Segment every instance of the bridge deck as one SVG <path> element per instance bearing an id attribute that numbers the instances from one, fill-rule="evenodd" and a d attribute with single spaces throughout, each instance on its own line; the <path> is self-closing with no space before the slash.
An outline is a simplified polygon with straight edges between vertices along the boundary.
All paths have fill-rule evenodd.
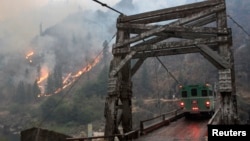
<path id="1" fill-rule="evenodd" d="M 153 141 L 151 140 L 158 141 L 207 141 L 207 124 L 209 119 L 202 118 L 198 118 L 186 119 L 184 117 L 174 122 L 167 126 L 150 133 L 146 135 L 142 136 L 138 139 L 135 141 Z"/>

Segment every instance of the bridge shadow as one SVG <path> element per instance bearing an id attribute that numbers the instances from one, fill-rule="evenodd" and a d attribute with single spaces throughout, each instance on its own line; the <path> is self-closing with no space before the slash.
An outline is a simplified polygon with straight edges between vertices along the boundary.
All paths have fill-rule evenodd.
<path id="1" fill-rule="evenodd" d="M 208 121 L 212 116 L 213 115 L 205 114 L 187 114 L 189 115 L 185 115 L 184 117 L 186 121 L 198 121 L 199 122 L 204 121 Z"/>

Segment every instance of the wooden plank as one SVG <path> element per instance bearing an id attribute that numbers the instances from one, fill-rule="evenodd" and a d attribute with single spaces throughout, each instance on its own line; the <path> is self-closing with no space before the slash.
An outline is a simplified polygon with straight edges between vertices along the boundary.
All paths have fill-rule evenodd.
<path id="1" fill-rule="evenodd" d="M 164 36 L 157 36 L 147 40 L 144 40 L 144 41 L 133 46 L 134 47 L 141 46 L 149 44 L 154 44 L 164 40 L 174 35 L 166 35 Z"/>
<path id="2" fill-rule="evenodd" d="M 219 90 L 223 92 L 230 92 L 228 93 L 232 92 L 232 83 L 231 70 L 229 69 L 225 69 L 223 70 L 219 70 Z M 232 122 L 231 120 L 230 122 Z"/>
<path id="3" fill-rule="evenodd" d="M 228 37 L 226 36 L 222 37 L 218 37 L 206 39 L 197 39 L 184 41 L 174 42 L 167 42 L 159 43 L 155 45 L 147 45 L 139 47 L 133 48 L 132 46 L 131 50 L 134 50 L 138 52 L 139 51 L 146 51 L 157 50 L 161 50 L 169 48 L 187 47 L 191 46 L 195 46 L 197 44 L 208 44 L 206 45 L 212 44 L 216 44 L 222 42 L 226 42 L 228 41 Z"/>
<path id="4" fill-rule="evenodd" d="M 133 56 L 136 52 L 137 51 L 132 51 L 122 60 L 121 60 L 119 64 L 110 72 L 110 76 L 115 76 L 122 68 Z"/>
<path id="5" fill-rule="evenodd" d="M 211 38 L 188 40 L 176 42 L 166 42 L 150 45 L 151 44 L 147 45 L 134 47 L 129 48 L 131 49 L 123 48 L 114 48 L 113 50 L 113 54 L 121 54 L 129 52 L 130 50 L 133 51 L 139 52 L 141 51 L 145 51 L 162 50 L 172 48 L 187 47 L 195 46 L 197 44 L 207 44 L 205 45 L 216 44 L 230 41 L 228 36 L 221 36 L 219 37 L 215 37 Z"/>
<path id="6" fill-rule="evenodd" d="M 139 43 L 135 46 L 139 46 L 147 44 L 153 44 L 164 40 L 169 38 L 170 37 L 176 37 L 181 38 L 192 39 L 198 36 L 191 35 L 193 36 L 190 36 L 190 34 L 179 34 L 167 33 L 169 34 L 163 33 L 158 33 L 160 34 L 155 34 L 160 37 L 158 37 L 152 38 L 141 43 Z M 161 27 L 158 25 L 150 26 L 143 24 L 118 24 L 118 28 L 122 28 L 126 29 L 127 28 L 130 32 L 135 33 L 142 33 L 144 31 L 150 30 L 157 27 Z M 214 14 L 201 19 L 195 20 L 193 22 L 189 23 L 181 23 L 180 21 L 179 25 L 197 26 L 200 26 L 205 25 L 209 23 L 214 21 L 216 18 L 217 17 Z M 207 36 L 203 36 L 197 35 L 200 37 L 209 37 Z M 170 25 L 172 25 L 171 23 Z"/>
<path id="7" fill-rule="evenodd" d="M 211 14 L 211 15 L 198 19 L 186 24 L 188 26 L 203 26 L 216 21 L 216 14 Z"/>
<path id="8" fill-rule="evenodd" d="M 192 4 L 185 5 L 164 9 L 148 12 L 143 13 L 129 16 L 123 16 L 118 19 L 118 22 L 121 23 L 128 22 L 132 22 L 137 21 L 142 19 L 147 19 L 151 17 L 162 16 L 166 14 L 169 14 L 174 13 L 175 15 L 175 16 L 179 14 L 184 16 L 186 11 L 194 11 L 198 9 L 200 10 L 201 9 L 212 7 L 216 5 L 221 3 L 221 1 L 219 0 L 214 0 L 212 1 L 208 1 L 200 2 Z M 144 24 L 146 22 L 143 20 Z M 177 17 L 175 18 L 179 18 L 181 17 Z M 167 20 L 166 18 L 165 20 Z"/>
<path id="9" fill-rule="evenodd" d="M 140 34 L 146 31 L 151 30 L 155 28 L 161 27 L 163 27 L 159 25 L 155 25 L 139 24 L 123 23 L 118 23 L 117 26 L 118 29 L 128 30 L 131 34 Z"/>
<path id="10" fill-rule="evenodd" d="M 158 27 L 154 29 L 147 31 L 135 37 L 124 41 L 123 43 L 117 44 L 114 45 L 114 49 L 115 47 L 119 47 L 138 41 L 144 39 L 153 35 L 154 35 L 158 34 L 162 32 L 166 29 L 175 25 L 176 26 L 182 24 L 187 24 L 196 20 L 203 17 L 208 16 L 213 13 L 225 9 L 225 5 L 224 4 L 220 4 L 208 10 L 205 10 L 201 13 L 190 15 L 189 17 L 181 19 L 168 25 L 165 25 L 161 27 Z"/>
<path id="11" fill-rule="evenodd" d="M 226 28 L 222 28 L 218 30 L 217 28 L 213 27 L 190 27 L 178 26 L 174 26 L 164 25 L 166 26 L 159 27 L 155 29 L 150 30 L 136 36 L 126 40 L 125 39 L 123 43 L 118 43 L 114 45 L 114 48 L 122 47 L 123 46 L 139 41 L 148 37 L 156 34 L 161 32 L 165 32 L 167 33 L 169 32 L 173 34 L 182 33 L 200 34 L 220 34 L 225 35 L 229 33 L 229 30 Z"/>
<path id="12" fill-rule="evenodd" d="M 230 31 L 226 28 L 223 28 L 219 29 L 215 27 L 198 27 L 182 26 L 176 25 L 178 26 L 166 26 L 163 32 L 165 33 L 168 32 L 172 32 L 170 33 L 177 32 L 193 33 L 206 34 L 228 34 L 229 32 Z M 149 30 L 156 26 L 148 26 L 136 24 L 118 24 L 118 27 L 121 27 L 126 29 L 130 31 L 133 29 L 136 29 Z M 158 26 L 156 28 L 163 27 L 164 26 Z"/>
<path id="13" fill-rule="evenodd" d="M 142 57 L 140 58 L 139 59 L 132 68 L 131 71 L 131 76 L 133 76 L 137 71 L 143 63 L 146 58 Z"/>
<path id="14" fill-rule="evenodd" d="M 201 12 L 205 9 L 202 8 L 200 9 L 189 10 L 183 11 L 180 13 L 179 12 L 175 13 L 161 15 L 148 18 L 135 20 L 129 23 L 145 23 L 143 24 L 155 23 L 165 21 L 172 20 L 185 17 L 189 15 L 194 13 Z"/>
<path id="15" fill-rule="evenodd" d="M 197 45 L 197 47 L 199 47 L 201 51 L 201 54 L 211 62 L 216 67 L 219 69 L 227 69 L 231 66 L 229 66 L 229 62 L 228 62 L 223 58 L 216 52 L 209 48 L 208 46 L 204 45 Z"/>
<path id="16" fill-rule="evenodd" d="M 114 44 L 113 48 L 116 48 L 124 46 L 138 41 L 142 40 L 146 38 L 154 35 L 159 33 L 163 31 L 170 26 L 168 25 L 163 25 L 165 26 L 155 28 L 155 29 L 150 30 L 143 33 L 135 37 L 129 38 L 131 39 L 124 40 L 124 42 L 120 43 L 120 42 L 116 44 Z"/>
<path id="17" fill-rule="evenodd" d="M 159 50 L 147 52 L 137 52 L 133 57 L 133 59 L 136 59 L 144 57 L 146 58 L 150 57 L 163 56 L 175 55 L 184 54 L 194 53 L 198 53 L 200 52 L 200 48 L 199 50 L 198 48 L 193 46 L 194 47 L 190 47 L 176 48 L 178 49 L 173 48 L 164 50 Z"/>
<path id="18" fill-rule="evenodd" d="M 178 20 L 169 24 L 170 25 L 175 25 L 188 24 L 198 20 L 205 17 L 213 15 L 218 12 L 222 11 L 226 9 L 225 4 L 220 4 L 218 5 L 217 5 L 211 8 L 207 9 L 205 9 L 201 12 L 196 13 L 186 16 L 188 17 L 182 18 L 181 18 Z"/>
<path id="19" fill-rule="evenodd" d="M 118 23 L 117 26 L 117 28 L 124 29 L 128 30 L 131 34 L 141 34 L 143 32 L 154 29 L 155 28 L 162 26 L 163 25 L 150 25 L 144 24 L 128 23 Z M 190 26 L 202 26 L 210 23 L 216 21 L 216 16 L 217 15 L 213 14 L 196 20 L 192 20 L 192 22 L 188 23 L 180 23 L 182 22 L 178 21 L 179 25 L 178 23 L 179 26 L 183 25 Z M 176 25 L 176 22 L 172 22 L 174 23 L 170 23 L 167 25 Z"/>

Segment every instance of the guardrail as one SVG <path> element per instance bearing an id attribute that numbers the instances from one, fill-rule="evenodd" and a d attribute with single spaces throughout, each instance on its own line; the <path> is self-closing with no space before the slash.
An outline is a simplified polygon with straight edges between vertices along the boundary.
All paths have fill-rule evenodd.
<path id="1" fill-rule="evenodd" d="M 182 117 L 183 117 L 183 113 L 181 109 L 177 109 L 177 110 L 172 111 L 155 117 L 150 119 L 144 120 L 140 122 L 140 135 L 143 135 L 148 134 L 148 133 L 160 128 L 160 127 L 168 125 L 172 122 Z M 152 122 L 150 121 L 155 121 L 154 123 L 147 126 L 143 125 L 147 122 Z"/>
<path id="2" fill-rule="evenodd" d="M 218 124 L 219 120 L 220 116 L 219 118 L 220 115 L 219 114 L 221 111 L 221 107 L 219 107 L 213 115 L 208 122 L 208 125 L 211 125 Z"/>
<path id="3" fill-rule="evenodd" d="M 96 139 L 109 139 L 114 138 L 118 136 L 121 137 L 119 136 L 123 136 L 119 134 L 119 135 L 105 136 L 98 136 L 90 137 L 76 138 L 68 138 L 65 140 L 70 141 L 90 141 Z"/>
<path id="4" fill-rule="evenodd" d="M 128 140 L 135 139 L 139 138 L 139 130 L 134 130 L 132 131 L 124 134 L 120 134 L 109 136 L 97 136 L 91 137 L 75 138 L 66 138 L 67 141 L 89 141 L 97 139 L 113 139 L 117 137 L 118 138 L 120 138 L 124 140 Z"/>
<path id="5" fill-rule="evenodd" d="M 153 118 L 141 121 L 140 122 L 140 128 L 123 134 L 119 134 L 110 136 L 96 136 L 92 137 L 76 138 L 68 138 L 65 140 L 70 141 L 87 141 L 97 139 L 112 139 L 116 137 L 120 138 L 124 140 L 129 140 L 136 139 L 143 135 L 148 134 L 148 133 L 160 128 L 160 127 L 168 125 L 172 122 L 182 117 L 183 117 L 183 113 L 181 109 L 177 109 L 177 110 L 172 111 L 158 116 Z M 146 126 L 145 123 L 149 122 L 153 122 L 151 121 L 155 121 L 151 124 Z"/>

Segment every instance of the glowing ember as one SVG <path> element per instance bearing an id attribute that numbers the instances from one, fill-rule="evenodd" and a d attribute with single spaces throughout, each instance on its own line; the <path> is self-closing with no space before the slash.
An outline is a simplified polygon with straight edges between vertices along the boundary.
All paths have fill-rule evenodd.
<path id="1" fill-rule="evenodd" d="M 68 82 L 69 80 L 70 82 L 69 78 L 70 80 L 71 74 L 70 72 L 63 80 L 63 84 L 67 84 Z"/>
<path id="2" fill-rule="evenodd" d="M 34 54 L 34 52 L 32 51 L 28 53 L 25 58 L 30 62 L 28 63 L 32 63 L 32 59 L 31 59 Z"/>
<path id="3" fill-rule="evenodd" d="M 31 52 L 26 55 L 26 59 L 28 59 L 35 54 L 34 53 L 32 50 Z"/>

